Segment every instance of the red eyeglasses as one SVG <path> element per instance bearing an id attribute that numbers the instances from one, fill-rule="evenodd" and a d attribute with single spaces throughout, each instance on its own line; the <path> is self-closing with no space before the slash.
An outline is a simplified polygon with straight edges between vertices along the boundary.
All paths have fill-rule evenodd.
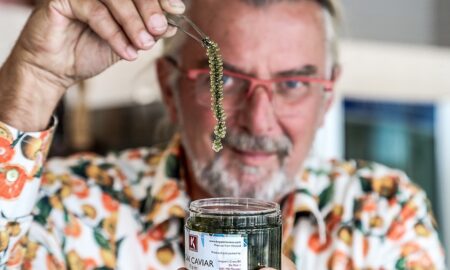
<path id="1" fill-rule="evenodd" d="M 308 76 L 292 76 L 276 78 L 267 80 L 255 78 L 247 75 L 224 70 L 223 75 L 223 80 L 224 84 L 223 89 L 224 96 L 223 105 L 226 112 L 231 113 L 244 107 L 247 100 L 259 87 L 264 88 L 269 96 L 275 113 L 281 116 L 287 116 L 297 114 L 307 100 L 312 98 L 325 92 L 331 92 L 335 82 L 331 80 L 326 80 Z M 209 107 L 211 103 L 209 73 L 209 69 L 190 69 L 184 70 L 178 66 L 177 62 L 169 57 L 169 61 L 190 80 L 194 81 L 195 85 L 195 93 L 197 102 L 203 106 Z"/>

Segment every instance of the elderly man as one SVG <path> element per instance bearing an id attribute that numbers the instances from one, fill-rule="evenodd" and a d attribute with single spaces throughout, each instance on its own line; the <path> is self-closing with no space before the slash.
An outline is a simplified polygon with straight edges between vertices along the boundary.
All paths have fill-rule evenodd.
<path id="1" fill-rule="evenodd" d="M 176 30 L 168 25 L 164 13 L 181 14 L 186 8 L 180 0 L 93 1 L 48 0 L 35 10 L 10 56 L 0 71 L 0 263 L 3 268 L 92 269 L 175 269 L 184 265 L 182 238 L 183 221 L 189 200 L 215 196 L 254 197 L 281 202 L 283 214 L 283 269 L 444 269 L 444 261 L 433 218 L 424 193 L 410 182 L 403 173 L 371 162 L 344 162 L 315 160 L 307 157 L 315 134 L 331 102 L 333 83 L 339 75 L 333 22 L 336 16 L 336 7 L 329 1 L 300 0 L 296 1 L 235 0 L 225 1 L 213 0 L 191 1 L 187 15 L 220 46 L 224 61 L 224 101 L 228 131 L 223 150 L 216 154 L 211 149 L 211 133 L 215 123 L 210 110 L 207 61 L 203 47 L 179 34 L 169 42 L 166 55 L 158 61 L 158 72 L 164 99 L 171 120 L 180 126 L 179 131 L 165 150 L 142 148 L 101 156 L 82 154 L 63 159 L 44 161 L 57 120 L 51 117 L 54 108 L 69 86 L 82 79 L 96 75 L 120 59 L 131 61 L 137 58 L 139 50 L 149 50 L 159 38 L 173 36 Z"/>

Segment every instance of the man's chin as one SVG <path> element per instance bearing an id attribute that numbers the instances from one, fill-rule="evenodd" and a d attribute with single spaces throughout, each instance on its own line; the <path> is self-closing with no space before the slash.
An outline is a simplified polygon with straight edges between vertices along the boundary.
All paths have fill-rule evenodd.
<path id="1" fill-rule="evenodd" d="M 259 172 L 255 173 L 246 172 L 242 172 L 240 173 L 232 176 L 237 179 L 240 184 L 241 187 L 253 187 L 266 184 L 264 182 L 268 180 L 269 177 L 265 174 L 263 176 L 263 174 Z"/>
<path id="2" fill-rule="evenodd" d="M 229 148 L 225 147 L 213 160 L 206 164 L 197 162 L 194 170 L 199 184 L 213 196 L 222 197 L 251 197 L 268 200 L 273 200 L 289 185 L 280 161 L 276 155 L 267 155 L 240 153 Z M 251 156 L 248 160 L 248 156 Z"/>
<path id="3" fill-rule="evenodd" d="M 239 185 L 240 189 L 243 194 L 252 193 L 251 191 L 263 190 L 265 186 L 268 186 L 273 179 L 273 177 L 276 171 L 266 166 L 251 166 L 240 163 L 238 160 L 232 160 L 228 167 L 228 171 L 230 179 L 234 179 Z"/>

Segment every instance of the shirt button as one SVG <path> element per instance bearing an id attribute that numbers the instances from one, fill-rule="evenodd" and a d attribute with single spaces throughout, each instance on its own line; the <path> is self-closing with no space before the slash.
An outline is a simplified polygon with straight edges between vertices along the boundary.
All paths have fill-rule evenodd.
<path id="1" fill-rule="evenodd" d="M 13 182 L 17 181 L 19 177 L 19 173 L 18 170 L 14 169 L 11 169 L 7 171 L 6 176 L 6 180 L 9 182 Z"/>

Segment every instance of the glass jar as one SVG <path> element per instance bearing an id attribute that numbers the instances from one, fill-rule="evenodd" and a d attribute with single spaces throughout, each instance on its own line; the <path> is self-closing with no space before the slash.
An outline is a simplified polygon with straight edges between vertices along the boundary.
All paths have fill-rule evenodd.
<path id="1" fill-rule="evenodd" d="M 278 204 L 249 198 L 212 198 L 194 201 L 190 204 L 189 215 L 185 225 L 185 263 L 187 268 L 191 270 L 213 269 L 234 270 L 251 270 L 263 267 L 270 267 L 281 270 L 281 243 L 282 225 L 280 208 Z"/>

